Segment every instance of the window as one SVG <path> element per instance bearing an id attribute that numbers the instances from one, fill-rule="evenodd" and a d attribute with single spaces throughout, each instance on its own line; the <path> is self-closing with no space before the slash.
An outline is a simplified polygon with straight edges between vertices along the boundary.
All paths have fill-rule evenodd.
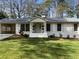
<path id="1" fill-rule="evenodd" d="M 6 31 L 11 31 L 11 27 L 6 27 Z"/>
<path id="2" fill-rule="evenodd" d="M 76 24 L 74 24 L 74 31 L 77 31 L 78 27 L 78 25 Z"/>
<path id="3" fill-rule="evenodd" d="M 1 30 L 4 31 L 6 31 L 6 27 L 4 26 L 2 26 Z"/>
<path id="4" fill-rule="evenodd" d="M 50 29 L 50 24 L 47 24 L 47 28 L 46 26 L 48 32 L 49 30 L 50 32 L 51 27 Z"/>
<path id="5" fill-rule="evenodd" d="M 57 31 L 61 31 L 61 24 L 57 24 Z"/>
<path id="6" fill-rule="evenodd" d="M 1 27 L 1 32 L 6 34 L 15 33 L 15 24 L 2 24 Z"/>
<path id="7" fill-rule="evenodd" d="M 26 31 L 29 31 L 30 29 L 30 28 L 29 24 L 26 24 Z"/>
<path id="8" fill-rule="evenodd" d="M 25 29 L 25 24 L 21 24 L 21 31 L 24 31 Z"/>

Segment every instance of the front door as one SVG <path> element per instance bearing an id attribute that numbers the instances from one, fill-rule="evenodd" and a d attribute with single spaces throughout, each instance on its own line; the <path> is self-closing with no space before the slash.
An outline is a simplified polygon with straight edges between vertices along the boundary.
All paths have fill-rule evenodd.
<path id="1" fill-rule="evenodd" d="M 33 23 L 33 33 L 43 33 L 44 31 L 44 27 L 43 23 Z"/>

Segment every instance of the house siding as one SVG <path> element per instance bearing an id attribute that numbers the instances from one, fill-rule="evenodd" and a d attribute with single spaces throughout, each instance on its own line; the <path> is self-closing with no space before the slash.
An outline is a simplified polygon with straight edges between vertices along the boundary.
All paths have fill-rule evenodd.
<path id="1" fill-rule="evenodd" d="M 19 33 L 20 31 L 21 24 L 18 24 L 17 22 L 16 27 L 16 34 L 19 35 L 21 34 Z"/>
<path id="2" fill-rule="evenodd" d="M 69 34 L 70 38 L 73 38 L 75 34 L 77 39 L 78 37 L 79 39 L 79 23 L 78 26 L 78 31 L 74 31 L 74 24 L 72 23 L 61 23 L 61 31 L 57 31 L 57 24 L 59 23 L 51 23 L 51 31 L 46 33 L 48 33 L 48 36 L 55 34 L 56 37 L 60 37 L 60 35 L 61 33 L 63 37 L 67 37 Z"/>

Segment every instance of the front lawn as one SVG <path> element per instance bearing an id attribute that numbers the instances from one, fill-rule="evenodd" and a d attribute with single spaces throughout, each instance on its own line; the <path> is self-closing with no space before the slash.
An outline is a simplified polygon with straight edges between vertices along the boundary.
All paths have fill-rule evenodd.
<path id="1" fill-rule="evenodd" d="M 79 59 L 79 41 L 73 40 L 65 40 L 67 39 L 63 40 L 49 40 L 45 39 L 47 40 L 43 39 L 33 39 L 19 38 L 21 39 L 17 38 L 19 39 L 12 39 L 8 40 L 0 41 L 0 59 Z"/>

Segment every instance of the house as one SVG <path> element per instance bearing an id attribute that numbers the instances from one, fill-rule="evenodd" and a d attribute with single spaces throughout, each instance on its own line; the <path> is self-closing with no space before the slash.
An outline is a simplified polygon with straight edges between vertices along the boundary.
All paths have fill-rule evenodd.
<path id="1" fill-rule="evenodd" d="M 0 34 L 15 34 L 20 35 L 20 32 L 24 32 L 22 33 L 25 34 L 30 35 L 28 36 L 33 38 L 34 37 L 41 37 L 46 38 L 52 35 L 55 35 L 57 37 L 61 37 L 59 36 L 66 37 L 75 38 L 79 38 L 79 19 L 75 18 L 35 18 L 29 19 L 31 18 L 27 18 L 23 19 L 0 19 Z"/>

